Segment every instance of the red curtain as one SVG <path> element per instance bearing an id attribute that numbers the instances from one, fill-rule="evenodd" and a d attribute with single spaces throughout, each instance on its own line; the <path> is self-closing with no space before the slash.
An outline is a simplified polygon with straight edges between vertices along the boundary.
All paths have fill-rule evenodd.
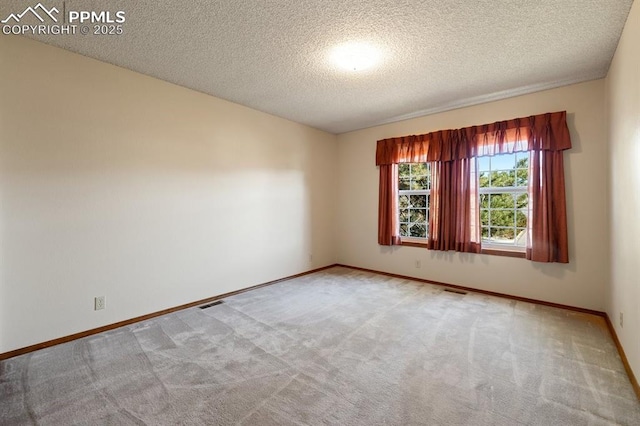
<path id="1" fill-rule="evenodd" d="M 476 157 L 482 155 L 490 155 L 528 151 L 561 151 L 571 148 L 571 140 L 566 121 L 566 111 L 562 111 L 504 121 L 483 125 L 451 130 L 445 130 L 424 134 L 385 139 L 377 141 L 376 165 L 436 161 L 450 161 L 455 159 Z"/>
<path id="2" fill-rule="evenodd" d="M 440 161 L 432 163 L 432 182 L 430 202 L 430 216 L 428 244 L 428 249 L 443 250 L 453 250 L 463 252 L 480 252 L 479 218 L 478 209 L 475 204 L 478 198 L 475 174 L 475 161 L 472 157 L 451 161 Z"/>
<path id="3" fill-rule="evenodd" d="M 398 188 L 398 168 L 396 164 L 380 165 L 379 206 L 379 216 L 378 243 L 381 245 L 395 245 L 400 243 L 397 214 Z"/>
<path id="4" fill-rule="evenodd" d="M 444 130 L 421 135 L 416 135 L 379 140 L 377 144 L 376 163 L 380 168 L 379 241 L 383 245 L 399 244 L 396 213 L 397 207 L 397 167 L 386 167 L 400 163 L 431 162 L 433 182 L 429 229 L 430 233 L 429 248 L 441 250 L 478 251 L 480 247 L 476 179 L 472 164 L 477 156 L 527 151 L 531 152 L 529 237 L 527 247 L 527 259 L 543 262 L 568 262 L 566 208 L 562 151 L 571 148 L 571 140 L 566 121 L 566 112 L 562 111 L 453 130 Z"/>
<path id="5" fill-rule="evenodd" d="M 569 263 L 568 250 L 564 175 L 563 158 L 562 151 L 534 151 L 531 156 L 529 192 L 530 199 L 527 248 L 526 253 L 527 259 L 540 262 Z"/>

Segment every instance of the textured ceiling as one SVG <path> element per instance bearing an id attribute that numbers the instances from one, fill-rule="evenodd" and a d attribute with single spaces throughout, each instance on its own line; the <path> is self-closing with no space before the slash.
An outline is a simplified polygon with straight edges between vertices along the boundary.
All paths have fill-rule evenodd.
<path id="1" fill-rule="evenodd" d="M 160 1 L 154 0 L 106 1 L 42 0 L 43 5 L 67 10 L 126 11 L 125 34 L 119 36 L 73 35 L 31 36 L 46 43 L 334 133 L 340 133 L 379 124 L 605 76 L 633 0 L 398 0 L 392 1 L 282 0 Z M 331 48 L 347 41 L 363 41 L 381 47 L 383 58 L 377 67 L 360 72 L 343 71 L 328 61 Z M 0 19 L 37 4 L 38 0 L 1 0 Z"/>

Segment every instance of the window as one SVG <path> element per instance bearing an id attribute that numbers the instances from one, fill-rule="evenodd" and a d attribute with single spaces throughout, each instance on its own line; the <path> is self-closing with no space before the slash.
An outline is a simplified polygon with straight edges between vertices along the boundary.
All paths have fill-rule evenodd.
<path id="1" fill-rule="evenodd" d="M 483 247 L 490 249 L 524 251 L 526 247 L 526 240 L 528 213 L 528 194 L 529 152 L 478 157 L 476 163 L 478 179 L 481 234 Z M 399 233 L 403 241 L 423 243 L 427 241 L 429 225 L 429 207 L 431 187 L 431 169 L 429 163 L 404 163 L 398 165 L 398 215 Z"/>
<path id="2" fill-rule="evenodd" d="M 399 179 L 398 186 L 399 190 L 398 199 L 398 219 L 400 235 L 405 241 L 410 241 L 413 239 L 420 242 L 426 242 L 428 232 L 429 210 L 429 206 L 431 183 L 431 171 L 428 163 L 406 163 L 398 165 L 398 173 Z"/>
<path id="3" fill-rule="evenodd" d="M 501 254 L 528 259 L 532 261 L 569 263 L 563 152 L 571 148 L 571 139 L 566 120 L 567 111 L 559 111 L 457 129 L 446 129 L 423 134 L 387 138 L 377 141 L 375 163 L 379 167 L 378 244 L 389 247 L 406 241 L 432 250 L 471 253 Z"/>
<path id="4" fill-rule="evenodd" d="M 477 167 L 479 178 L 480 218 L 482 241 L 483 247 L 495 249 L 512 249 L 524 251 L 526 247 L 526 242 L 528 211 L 528 194 L 529 152 L 498 155 L 477 158 Z"/>

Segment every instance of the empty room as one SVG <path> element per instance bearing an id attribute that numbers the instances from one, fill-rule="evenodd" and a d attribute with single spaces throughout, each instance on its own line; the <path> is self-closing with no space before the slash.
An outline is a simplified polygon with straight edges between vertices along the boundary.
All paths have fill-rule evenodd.
<path id="1" fill-rule="evenodd" d="M 640 60 L 640 4 L 631 0 L 434 0 L 414 1 L 256 0 L 190 1 L 2 0 L 0 8 L 0 425 L 640 425 Z"/>

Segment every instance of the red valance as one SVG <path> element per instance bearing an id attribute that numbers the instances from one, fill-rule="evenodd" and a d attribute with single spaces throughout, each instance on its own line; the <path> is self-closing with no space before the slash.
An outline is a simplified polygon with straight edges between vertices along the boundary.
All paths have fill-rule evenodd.
<path id="1" fill-rule="evenodd" d="M 559 151 L 571 148 L 571 140 L 566 121 L 566 111 L 562 111 L 503 121 L 458 129 L 444 130 L 424 134 L 385 139 L 377 141 L 376 165 L 381 165 L 433 161 L 451 161 L 485 155 L 490 155 L 523 151 Z"/>

